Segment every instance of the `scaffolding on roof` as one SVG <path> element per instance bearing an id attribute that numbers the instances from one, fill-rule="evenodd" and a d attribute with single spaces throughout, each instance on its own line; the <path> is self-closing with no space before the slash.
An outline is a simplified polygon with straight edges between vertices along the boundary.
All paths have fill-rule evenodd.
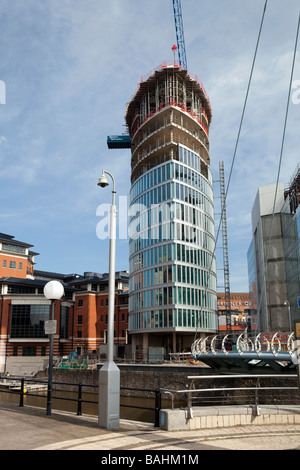
<path id="1" fill-rule="evenodd" d="M 288 196 L 289 198 L 290 206 L 290 210 L 291 214 L 294 214 L 300 204 L 300 163 L 298 163 L 293 175 L 291 179 L 289 184 L 289 188 L 285 191 L 285 200 Z"/>

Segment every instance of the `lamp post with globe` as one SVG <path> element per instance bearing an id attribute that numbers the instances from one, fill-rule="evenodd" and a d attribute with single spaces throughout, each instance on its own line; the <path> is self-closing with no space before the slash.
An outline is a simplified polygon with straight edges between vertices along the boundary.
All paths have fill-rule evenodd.
<path id="1" fill-rule="evenodd" d="M 109 281 L 108 316 L 108 334 L 107 343 L 108 349 L 107 360 L 99 371 L 99 394 L 98 417 L 98 425 L 107 429 L 119 428 L 120 389 L 120 371 L 113 359 L 114 337 L 114 315 L 115 293 L 115 269 L 116 247 L 116 225 L 117 209 L 115 203 L 115 182 L 113 176 L 108 172 L 104 169 L 97 185 L 103 188 L 107 187 L 109 183 L 105 175 L 106 174 L 110 176 L 113 182 L 112 199 L 110 214 L 110 233 L 109 256 Z"/>
<path id="2" fill-rule="evenodd" d="M 59 300 L 63 297 L 64 293 L 64 287 L 59 281 L 53 280 L 47 283 L 44 287 L 44 294 L 47 299 L 51 301 L 50 320 L 49 322 L 45 322 L 45 331 L 47 334 L 47 328 L 48 328 L 50 339 L 49 364 L 48 377 L 47 407 L 46 414 L 51 416 L 52 394 L 52 380 L 53 358 L 53 336 L 56 332 L 56 322 L 54 319 L 54 310 L 55 300 Z"/>

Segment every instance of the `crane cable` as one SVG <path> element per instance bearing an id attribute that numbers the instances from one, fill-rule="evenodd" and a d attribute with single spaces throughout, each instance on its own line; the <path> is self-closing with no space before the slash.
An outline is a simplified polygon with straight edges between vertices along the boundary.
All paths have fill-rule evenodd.
<path id="1" fill-rule="evenodd" d="M 249 79 L 245 98 L 241 118 L 237 138 L 234 151 L 229 177 L 225 194 L 224 203 L 221 209 L 221 213 L 220 220 L 217 232 L 217 235 L 215 239 L 215 245 L 214 250 L 211 256 L 211 260 L 209 269 L 206 281 L 205 289 L 209 288 L 208 287 L 208 283 L 211 272 L 212 265 L 215 255 L 216 250 L 216 246 L 220 230 L 224 209 L 226 202 L 228 192 L 231 178 L 234 164 L 236 156 L 240 135 L 245 113 L 251 83 L 258 49 L 259 44 L 263 25 L 265 15 L 267 6 L 268 0 L 266 0 L 264 7 L 260 26 L 257 41 L 253 60 Z M 195 334 L 195 339 L 197 334 L 198 323 L 197 321 L 197 326 Z"/>
<path id="2" fill-rule="evenodd" d="M 288 117 L 290 98 L 291 93 L 294 70 L 297 48 L 299 32 L 300 22 L 300 12 L 299 14 L 298 23 L 295 44 L 292 65 L 290 77 L 289 88 L 286 109 L 283 132 L 279 161 L 278 168 L 275 192 L 273 206 L 272 217 L 269 236 L 268 241 L 266 253 L 266 257 L 264 267 L 266 275 L 267 272 L 267 263 L 269 258 L 269 254 L 270 244 L 272 232 L 275 210 L 278 188 L 282 159 L 286 130 Z M 256 332 L 257 332 L 259 318 L 262 299 L 263 289 L 261 289 L 260 297 L 259 302 L 257 313 Z M 265 314 L 268 314 L 267 310 Z M 266 307 L 267 309 L 267 302 Z M 264 293 L 267 294 L 267 292 Z"/>

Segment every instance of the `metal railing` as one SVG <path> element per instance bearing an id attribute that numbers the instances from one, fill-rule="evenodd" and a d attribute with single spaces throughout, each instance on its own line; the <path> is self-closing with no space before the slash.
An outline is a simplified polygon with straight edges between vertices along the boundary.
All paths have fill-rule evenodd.
<path id="1" fill-rule="evenodd" d="M 229 334 L 225 333 L 220 333 L 196 339 L 191 346 L 191 355 L 200 357 L 211 353 L 215 355 L 222 353 L 226 355 L 230 354 L 235 351 L 241 356 L 247 353 L 255 353 L 259 357 L 264 353 L 268 353 L 276 358 L 280 352 L 287 352 L 291 358 L 292 357 L 296 348 L 295 347 L 295 337 L 294 332 L 261 332 L 257 334 L 249 334 L 245 331 L 243 332 L 234 332 Z"/>
<path id="2" fill-rule="evenodd" d="M 285 379 L 290 378 L 298 378 L 297 374 L 290 374 L 286 375 L 280 374 L 248 374 L 234 374 L 230 375 L 214 375 L 192 376 L 188 376 L 187 378 L 192 381 L 189 388 L 182 390 L 176 390 L 161 388 L 161 392 L 170 395 L 172 404 L 172 409 L 174 409 L 174 401 L 176 395 L 186 395 L 187 401 L 188 416 L 192 416 L 191 409 L 192 411 L 192 402 L 195 397 L 191 396 L 196 393 L 200 394 L 204 392 L 208 393 L 217 392 L 249 391 L 254 391 L 254 403 L 253 412 L 255 415 L 259 415 L 259 391 L 268 390 L 299 390 L 298 386 L 294 387 L 280 386 L 281 387 L 273 386 L 261 386 L 260 379 L 266 378 L 270 379 L 275 378 Z M 206 380 L 208 379 L 214 380 L 217 379 L 256 379 L 255 386 L 247 387 L 220 387 L 198 388 L 192 388 L 195 384 L 195 380 Z M 234 399 L 234 395 L 230 397 Z M 197 398 L 199 401 L 199 396 Z"/>
<path id="3" fill-rule="evenodd" d="M 11 393 L 19 396 L 19 406 L 24 407 L 24 397 L 26 396 L 43 398 L 47 401 L 47 395 L 43 394 L 34 393 L 33 390 L 43 390 L 47 391 L 48 381 L 34 379 L 10 377 L 0 377 L 0 392 Z M 82 414 L 82 404 L 86 403 L 98 405 L 98 401 L 85 399 L 83 397 L 83 388 L 93 389 L 94 393 L 98 393 L 98 385 L 85 384 L 81 383 L 59 382 L 52 381 L 52 385 L 62 386 L 66 387 L 67 386 L 77 389 L 77 398 L 61 396 L 56 396 L 52 393 L 52 399 L 71 401 L 77 403 L 76 415 L 81 416 Z M 154 407 L 143 406 L 132 404 L 120 404 L 120 407 L 137 409 L 154 412 L 154 427 L 159 427 L 159 414 L 161 407 L 161 394 L 160 389 L 147 389 L 124 387 L 120 387 L 120 390 L 125 390 L 149 393 L 154 394 Z"/>
<path id="4" fill-rule="evenodd" d="M 159 427 L 159 416 L 162 405 L 162 393 L 171 397 L 171 408 L 174 410 L 175 398 L 185 395 L 187 408 L 188 412 L 188 416 L 192 417 L 192 405 L 193 401 L 197 400 L 201 407 L 202 394 L 207 393 L 220 404 L 222 400 L 218 394 L 223 393 L 230 393 L 229 397 L 235 401 L 235 395 L 231 392 L 240 391 L 252 391 L 251 397 L 253 402 L 253 414 L 259 415 L 259 396 L 260 392 L 270 390 L 299 390 L 299 386 L 277 386 L 271 385 L 265 386 L 261 386 L 261 379 L 278 379 L 297 378 L 297 374 L 237 374 L 231 375 L 215 375 L 187 376 L 187 379 L 191 381 L 189 388 L 178 390 L 164 388 L 152 389 L 147 389 L 127 387 L 120 387 L 121 390 L 125 390 L 137 392 L 152 393 L 154 396 L 154 406 L 144 406 L 133 404 L 120 404 L 121 407 L 128 408 L 133 408 L 141 410 L 154 412 L 154 427 Z M 43 389 L 47 391 L 48 381 L 34 379 L 10 377 L 0 377 L 0 392 L 11 393 L 19 395 L 19 406 L 24 407 L 24 396 L 38 397 L 47 401 L 47 394 L 34 393 L 35 390 Z M 98 385 L 64 382 L 53 382 L 53 385 L 68 387 L 72 387 L 77 393 L 77 397 L 56 396 L 55 391 L 51 399 L 65 400 L 77 403 L 77 407 L 76 412 L 78 416 L 82 416 L 82 404 L 87 403 L 98 405 L 98 401 L 85 399 L 83 397 L 83 389 L 93 389 L 96 394 L 98 391 Z M 195 381 L 202 380 L 219 380 L 221 379 L 255 379 L 255 384 L 251 386 L 227 387 L 215 387 L 195 388 Z M 245 394 L 243 398 L 250 399 Z M 193 396 L 197 393 L 197 397 Z M 202 404 L 204 407 L 204 399 Z"/>

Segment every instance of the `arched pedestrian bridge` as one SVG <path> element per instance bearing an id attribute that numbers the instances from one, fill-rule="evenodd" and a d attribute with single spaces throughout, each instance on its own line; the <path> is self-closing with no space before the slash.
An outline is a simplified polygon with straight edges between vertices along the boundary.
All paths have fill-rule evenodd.
<path id="1" fill-rule="evenodd" d="M 243 332 L 244 333 L 219 334 L 207 336 L 203 338 L 196 339 L 191 347 L 191 362 L 195 364 L 202 362 L 215 369 L 229 371 L 257 372 L 262 369 L 266 372 L 286 373 L 295 373 L 297 358 L 295 337 L 293 332 L 260 333 L 253 335 Z"/>

